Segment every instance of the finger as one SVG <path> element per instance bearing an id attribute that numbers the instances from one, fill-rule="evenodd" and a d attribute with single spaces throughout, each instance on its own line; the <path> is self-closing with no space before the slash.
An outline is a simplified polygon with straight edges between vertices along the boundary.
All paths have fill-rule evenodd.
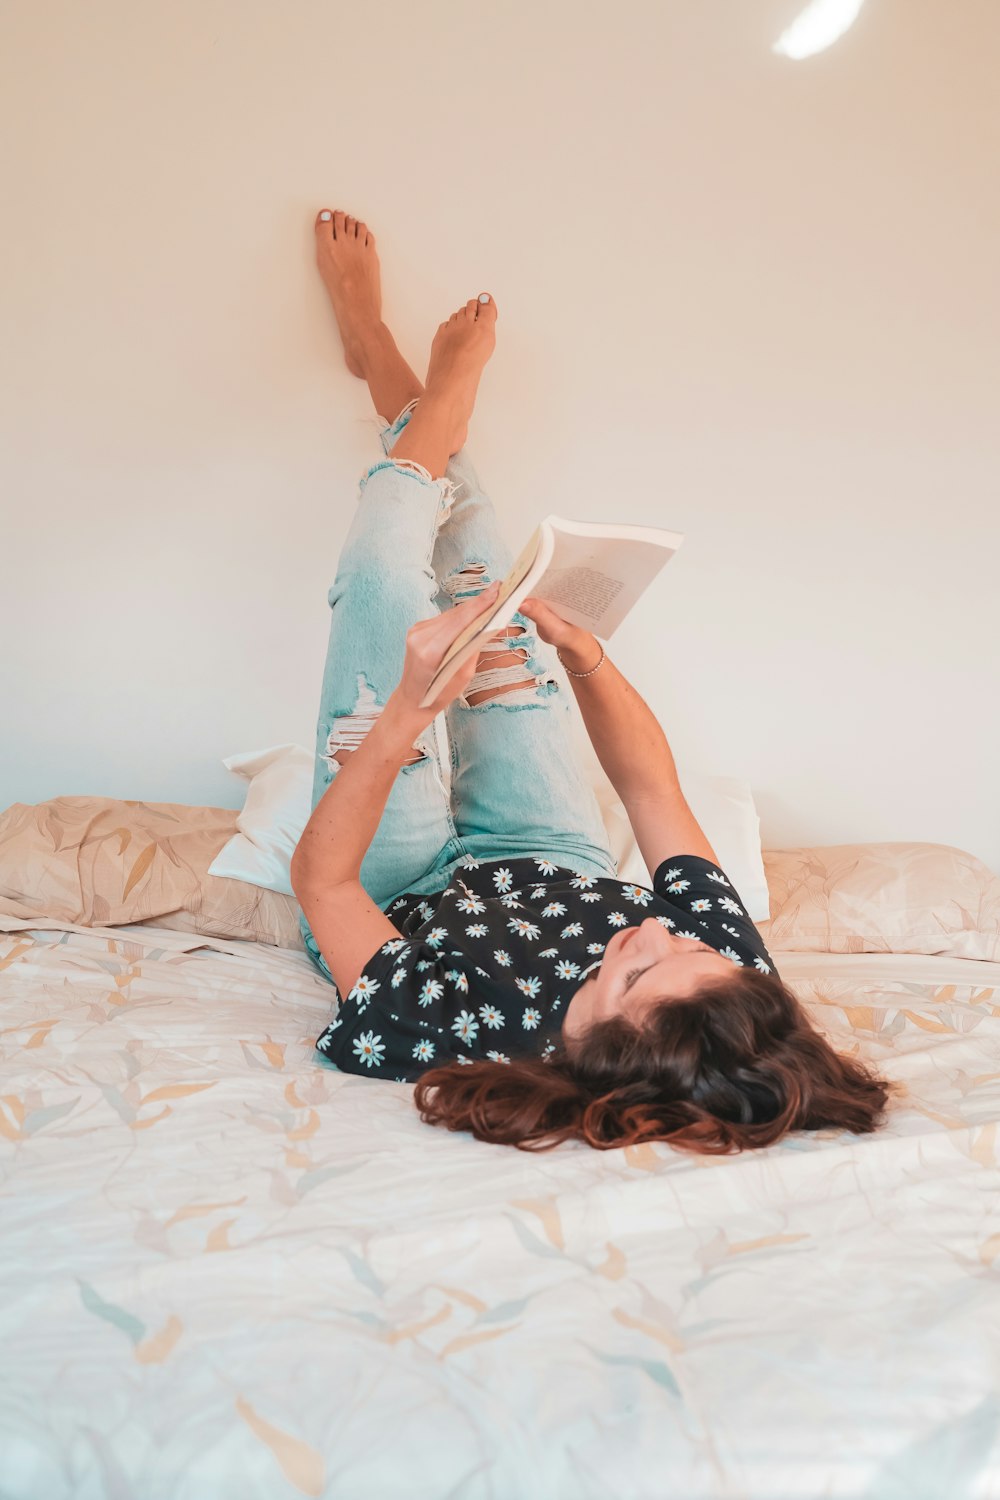
<path id="1" fill-rule="evenodd" d="M 470 605 L 474 606 L 495 597 L 501 586 L 501 580 L 494 580 L 477 594 L 471 595 L 466 599 L 462 601 L 462 605 Z"/>
<path id="2" fill-rule="evenodd" d="M 534 599 L 523 600 L 518 607 L 521 613 L 543 628 L 551 628 L 552 622 L 552 612 L 542 603 Z"/>
<path id="3" fill-rule="evenodd" d="M 500 582 L 496 581 L 477 594 L 473 595 L 441 613 L 434 622 L 442 640 L 448 642 L 469 626 L 471 621 L 495 606 L 500 588 Z"/>
<path id="4" fill-rule="evenodd" d="M 448 706 L 459 694 L 464 692 L 475 675 L 478 664 L 478 658 L 473 656 L 470 660 L 440 683 L 432 705 L 437 712 Z"/>
<path id="5" fill-rule="evenodd" d="M 477 594 L 473 595 L 442 611 L 415 622 L 408 630 L 416 632 L 426 632 L 438 629 L 460 611 L 464 611 L 465 615 L 474 615 L 494 602 L 500 587 L 500 582 L 496 581 Z"/>
<path id="6" fill-rule="evenodd" d="M 478 666 L 478 658 L 474 656 L 441 685 L 438 696 L 438 700 L 446 703 L 450 702 L 469 685 L 476 673 Z"/>

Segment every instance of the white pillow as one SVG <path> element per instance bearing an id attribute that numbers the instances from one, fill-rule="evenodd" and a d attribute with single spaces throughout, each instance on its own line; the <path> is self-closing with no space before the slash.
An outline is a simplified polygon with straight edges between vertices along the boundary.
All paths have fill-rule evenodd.
<path id="1" fill-rule="evenodd" d="M 727 874 L 754 922 L 769 920 L 770 904 L 760 839 L 760 825 L 750 786 L 740 779 L 702 775 L 677 767 L 677 775 L 685 798 L 718 858 L 719 865 Z M 606 791 L 598 785 L 595 790 L 613 851 L 618 860 L 618 879 L 651 887 L 652 880 L 635 840 L 624 806 L 608 782 Z"/>
<path id="2" fill-rule="evenodd" d="M 686 801 L 718 857 L 719 866 L 729 877 L 754 923 L 770 919 L 769 893 L 761 848 L 760 823 L 749 784 L 739 779 L 692 772 L 677 765 L 677 776 Z M 575 754 L 584 768 L 597 797 L 613 853 L 618 861 L 618 879 L 649 887 L 653 873 L 647 869 L 637 845 L 624 806 L 604 772 L 581 719 L 574 715 L 571 722 Z M 663 859 L 685 851 L 664 850 Z"/>
<path id="3" fill-rule="evenodd" d="M 310 815 L 315 754 L 293 743 L 228 757 L 222 764 L 250 782 L 245 803 L 236 823 L 239 830 L 225 845 L 209 867 L 210 875 L 225 876 L 292 896 L 289 874 L 291 857 Z M 678 767 L 678 778 L 687 801 L 754 922 L 769 919 L 769 900 L 760 841 L 759 821 L 749 786 L 741 780 L 687 772 Z M 599 804 L 620 879 L 649 887 L 652 880 L 639 852 L 624 807 L 605 776 L 594 753 L 581 746 L 586 769 Z"/>
<path id="4" fill-rule="evenodd" d="M 221 763 L 249 783 L 243 808 L 237 819 L 238 832 L 225 844 L 208 868 L 208 874 L 231 878 L 293 896 L 289 875 L 292 855 L 310 815 L 315 754 L 298 745 L 288 744 L 232 756 Z"/>

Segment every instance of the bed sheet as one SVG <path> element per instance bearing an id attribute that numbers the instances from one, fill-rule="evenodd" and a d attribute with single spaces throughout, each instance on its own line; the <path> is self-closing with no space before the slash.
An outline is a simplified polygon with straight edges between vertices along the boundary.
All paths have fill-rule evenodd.
<path id="1" fill-rule="evenodd" d="M 859 1052 L 909 1089 L 881 1132 L 857 1138 L 839 1130 L 793 1135 L 765 1151 L 726 1158 L 694 1157 L 657 1144 L 598 1153 L 574 1144 L 534 1156 L 421 1125 L 407 1086 L 336 1073 L 312 1047 L 330 1012 L 330 990 L 303 954 L 146 927 L 96 930 L 0 919 L 0 1495 L 9 1500 L 285 1500 L 310 1495 L 349 1500 L 702 1500 L 840 1500 L 993 1500 L 1000 1495 L 1000 964 L 889 955 L 774 954 L 776 965 L 836 1046 Z"/>

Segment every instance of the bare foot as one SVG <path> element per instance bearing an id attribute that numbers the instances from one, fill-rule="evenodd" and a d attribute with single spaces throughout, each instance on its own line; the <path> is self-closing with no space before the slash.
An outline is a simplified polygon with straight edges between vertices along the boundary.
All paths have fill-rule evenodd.
<path id="1" fill-rule="evenodd" d="M 464 444 L 469 420 L 472 415 L 481 374 L 495 347 L 496 304 L 489 294 L 483 293 L 480 298 L 473 298 L 439 327 L 433 340 L 426 382 L 425 396 L 441 399 L 453 408 L 455 420 L 454 452 Z"/>
<path id="2" fill-rule="evenodd" d="M 317 264 L 331 299 L 343 342 L 347 366 L 352 373 L 364 379 L 364 372 L 358 355 L 372 331 L 381 321 L 380 269 L 374 236 L 363 223 L 339 211 L 323 209 L 315 221 Z"/>

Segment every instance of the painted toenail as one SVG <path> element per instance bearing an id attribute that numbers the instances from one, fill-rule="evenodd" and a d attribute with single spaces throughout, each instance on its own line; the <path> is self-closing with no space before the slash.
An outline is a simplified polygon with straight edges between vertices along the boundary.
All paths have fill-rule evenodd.
<path id="1" fill-rule="evenodd" d="M 333 217 L 329 211 L 322 211 L 319 217 L 323 221 L 328 221 Z"/>
<path id="2" fill-rule="evenodd" d="M 478 299 L 480 303 L 489 303 L 490 299 L 489 294 L 484 293 L 480 295 Z"/>

